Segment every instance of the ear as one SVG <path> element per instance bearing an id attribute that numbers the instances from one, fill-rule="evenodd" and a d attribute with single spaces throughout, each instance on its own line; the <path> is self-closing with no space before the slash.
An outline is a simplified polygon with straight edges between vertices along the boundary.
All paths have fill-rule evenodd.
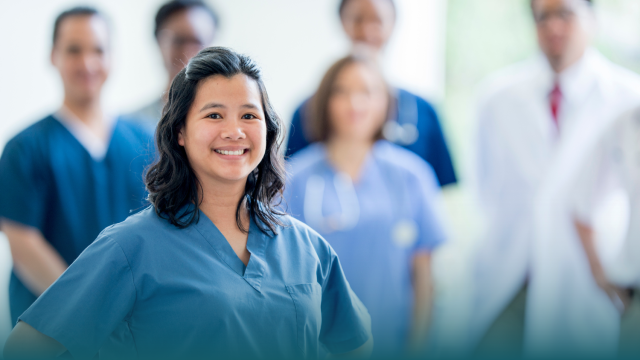
<path id="1" fill-rule="evenodd" d="M 184 126 L 182 130 L 181 129 L 178 135 L 178 144 L 183 147 L 185 146 L 185 142 L 183 133 L 184 131 Z"/>
<path id="2" fill-rule="evenodd" d="M 55 58 L 55 45 L 54 45 L 51 50 L 50 57 L 50 61 L 53 66 L 56 67 Z"/>

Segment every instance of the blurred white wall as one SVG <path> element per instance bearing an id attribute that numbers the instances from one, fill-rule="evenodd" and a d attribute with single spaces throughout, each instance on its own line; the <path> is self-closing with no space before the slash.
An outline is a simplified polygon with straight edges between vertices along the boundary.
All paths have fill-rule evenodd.
<path id="1" fill-rule="evenodd" d="M 154 15 L 162 0 L 93 0 L 82 2 L 66 0 L 26 0 L 10 4 L 12 10 L 0 12 L 0 31 L 4 56 L 0 57 L 0 100 L 4 114 L 0 119 L 0 149 L 14 135 L 29 124 L 56 109 L 62 98 L 58 76 L 49 62 L 52 26 L 56 15 L 62 10 L 81 3 L 95 5 L 109 16 L 113 31 L 113 70 L 104 93 L 104 99 L 110 110 L 118 112 L 133 110 L 157 97 L 164 87 L 166 79 L 152 33 Z M 220 14 L 222 29 L 215 44 L 231 47 L 255 58 L 263 68 L 269 93 L 278 111 L 287 122 L 296 106 L 311 93 L 326 68 L 349 48 L 337 15 L 337 0 L 243 0 L 225 1 L 211 1 Z M 393 82 L 437 101 L 442 98 L 444 85 L 444 36 L 446 0 L 398 0 L 398 25 L 387 52 L 385 70 Z"/>
<path id="2" fill-rule="evenodd" d="M 87 4 L 96 6 L 107 14 L 112 25 L 113 69 L 104 94 L 104 99 L 109 109 L 115 112 L 131 111 L 157 98 L 165 86 L 166 78 L 152 32 L 155 12 L 164 1 L 158 0 L 97 0 L 81 1 L 59 0 L 25 0 L 10 2 L 8 10 L 0 12 L 0 41 L 2 48 L 0 59 L 0 152 L 8 140 L 25 127 L 55 110 L 62 100 L 60 81 L 49 60 L 53 22 L 58 13 L 74 5 Z M 311 94 L 328 66 L 347 51 L 348 43 L 342 32 L 337 14 L 338 0 L 219 0 L 210 2 L 221 13 L 221 31 L 215 44 L 228 46 L 253 57 L 262 66 L 268 91 L 277 111 L 288 122 L 296 106 Z M 398 5 L 398 26 L 387 51 L 385 71 L 392 82 L 436 101 L 442 98 L 444 91 L 444 39 L 446 0 L 396 0 Z M 9 327 L 6 293 L 10 259 L 7 246 L 0 234 L 0 348 L 4 341 L 3 330 Z"/>

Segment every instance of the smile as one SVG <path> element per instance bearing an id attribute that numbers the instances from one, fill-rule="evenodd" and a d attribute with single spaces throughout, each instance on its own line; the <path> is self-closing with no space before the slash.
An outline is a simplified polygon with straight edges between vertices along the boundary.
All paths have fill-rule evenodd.
<path id="1" fill-rule="evenodd" d="M 214 150 L 216 152 L 223 155 L 238 156 L 243 155 L 247 150 L 248 149 L 243 149 L 234 151 L 224 150 L 216 150 L 218 149 Z"/>

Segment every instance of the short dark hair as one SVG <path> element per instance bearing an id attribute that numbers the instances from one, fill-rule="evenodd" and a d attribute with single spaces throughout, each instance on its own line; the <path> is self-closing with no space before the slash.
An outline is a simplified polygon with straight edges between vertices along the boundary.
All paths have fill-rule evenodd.
<path id="1" fill-rule="evenodd" d="M 202 187 L 191 166 L 184 148 L 178 144 L 178 135 L 184 128 L 187 115 L 194 101 L 199 84 L 210 76 L 221 75 L 229 78 L 239 74 L 243 74 L 256 81 L 261 94 L 267 130 L 265 155 L 257 167 L 248 177 L 244 193 L 237 206 L 236 221 L 240 230 L 247 232 L 241 221 L 241 211 L 243 204 L 247 205 L 251 218 L 263 232 L 277 233 L 275 227 L 282 224 L 278 216 L 285 214 L 278 210 L 277 200 L 281 199 L 285 181 L 284 159 L 281 152 L 283 124 L 271 105 L 258 67 L 249 57 L 238 54 L 224 47 L 208 47 L 199 52 L 173 80 L 168 94 L 168 98 L 155 134 L 156 145 L 159 152 L 158 160 L 147 171 L 145 180 L 150 202 L 154 205 L 157 214 L 179 228 L 184 228 L 199 220 L 199 207 L 202 201 L 200 197 Z M 183 206 L 194 203 L 194 207 L 191 211 L 180 212 Z"/>
<path id="2" fill-rule="evenodd" d="M 589 5 L 593 5 L 593 1 L 591 0 L 583 0 L 589 3 Z M 530 0 L 530 4 L 532 7 L 535 0 Z"/>
<path id="3" fill-rule="evenodd" d="M 157 38 L 160 31 L 165 23 L 172 15 L 185 10 L 196 7 L 205 10 L 211 17 L 215 27 L 217 27 L 219 23 L 219 17 L 214 9 L 203 1 L 199 0 L 173 0 L 162 5 L 156 14 L 155 21 L 154 36 Z"/>
<path id="4" fill-rule="evenodd" d="M 59 29 L 61 25 L 64 20 L 70 17 L 79 16 L 98 16 L 106 20 L 105 16 L 95 8 L 88 6 L 77 6 L 60 13 L 57 17 L 54 23 L 53 36 L 52 38 L 54 46 L 56 42 L 59 34 Z"/>
<path id="5" fill-rule="evenodd" d="M 350 0 L 341 0 L 339 6 L 339 15 L 342 16 L 343 14 L 344 9 Z M 394 10 L 394 14 L 397 10 L 397 8 L 395 3 L 394 0 L 388 0 L 392 5 Z"/>
<path id="6" fill-rule="evenodd" d="M 329 68 L 323 77 L 318 88 L 315 93 L 307 104 L 305 110 L 308 115 L 303 124 L 303 131 L 306 139 L 310 142 L 323 142 L 328 141 L 332 133 L 330 115 L 329 112 L 329 104 L 333 91 L 335 83 L 340 73 L 348 66 L 352 64 L 363 64 L 368 66 L 377 71 L 382 79 L 383 77 L 382 73 L 377 66 L 369 57 L 356 55 L 352 54 L 337 61 Z M 388 116 L 394 100 L 387 88 L 387 93 L 389 97 L 387 112 Z M 374 140 L 382 139 L 383 135 L 381 126 L 377 132 Z"/>

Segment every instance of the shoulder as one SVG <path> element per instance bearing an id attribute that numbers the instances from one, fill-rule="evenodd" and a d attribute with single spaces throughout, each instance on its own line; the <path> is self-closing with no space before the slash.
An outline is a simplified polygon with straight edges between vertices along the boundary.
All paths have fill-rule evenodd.
<path id="1" fill-rule="evenodd" d="M 623 94 L 632 94 L 637 96 L 640 95 L 640 75 L 632 71 L 612 62 L 599 53 L 595 52 L 593 56 L 598 65 L 599 66 L 607 69 L 608 73 L 603 74 L 606 80 L 612 81 L 618 93 Z"/>
<path id="2" fill-rule="evenodd" d="M 28 149 L 42 146 L 45 139 L 57 125 L 57 121 L 53 116 L 49 115 L 43 119 L 37 121 L 21 131 L 7 142 L 5 146 L 4 153 L 11 154 L 14 152 L 28 151 Z"/>
<path id="3" fill-rule="evenodd" d="M 131 115 L 122 115 L 118 117 L 118 127 L 120 131 L 125 132 L 133 136 L 137 139 L 146 142 L 153 138 L 153 130 L 150 126 L 145 124 L 145 120 L 135 116 Z"/>
<path id="4" fill-rule="evenodd" d="M 306 109 L 311 99 L 311 97 L 308 97 L 298 105 L 295 111 L 295 115 L 300 116 L 303 111 L 304 113 L 304 109 Z"/>
<path id="5" fill-rule="evenodd" d="M 545 66 L 544 61 L 539 54 L 534 57 L 512 65 L 493 73 L 483 80 L 477 90 L 477 96 L 479 103 L 489 103 L 497 99 L 504 99 L 505 96 L 511 96 L 519 90 L 528 88 L 531 82 L 536 80 L 543 71 Z"/>
<path id="6" fill-rule="evenodd" d="M 329 243 L 317 232 L 309 226 L 301 221 L 289 215 L 282 215 L 281 220 L 284 226 L 279 227 L 279 235 L 284 237 L 288 243 L 296 242 L 298 246 L 300 245 L 304 246 L 307 245 L 313 248 L 313 252 L 321 258 L 325 258 L 328 256 L 333 256 L 335 253 Z"/>
<path id="7" fill-rule="evenodd" d="M 324 143 L 313 143 L 296 153 L 288 160 L 287 165 L 290 178 L 292 179 L 315 168 L 323 162 L 326 156 Z"/>
<path id="8" fill-rule="evenodd" d="M 434 170 L 426 161 L 416 154 L 404 148 L 385 140 L 379 140 L 374 146 L 373 153 L 377 161 L 386 168 L 400 174 L 418 179 L 435 179 Z"/>
<path id="9" fill-rule="evenodd" d="M 142 243 L 151 239 L 156 239 L 159 231 L 172 231 L 175 227 L 167 221 L 156 214 L 154 207 L 151 205 L 143 210 L 130 216 L 122 222 L 112 225 L 104 229 L 97 238 L 109 238 L 120 245 L 124 249 L 129 249 L 139 247 Z"/>
<path id="10" fill-rule="evenodd" d="M 398 100 L 407 99 L 417 102 L 419 106 L 435 112 L 433 105 L 429 101 L 422 97 L 408 90 L 400 88 L 396 88 Z"/>

